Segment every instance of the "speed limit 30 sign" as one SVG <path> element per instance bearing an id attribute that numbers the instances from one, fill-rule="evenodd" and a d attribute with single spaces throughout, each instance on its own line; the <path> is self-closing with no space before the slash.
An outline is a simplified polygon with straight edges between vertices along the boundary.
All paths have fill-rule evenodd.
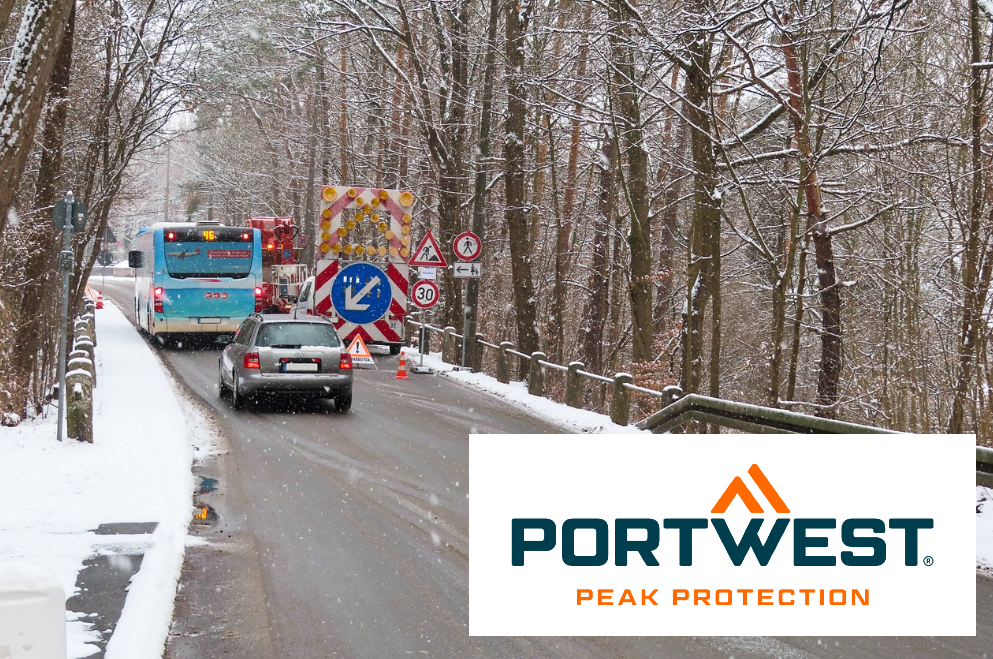
<path id="1" fill-rule="evenodd" d="M 412 286 L 411 293 L 411 298 L 414 304 L 420 308 L 427 309 L 433 306 L 437 303 L 439 296 L 439 288 L 433 281 L 427 280 L 419 280 Z"/>

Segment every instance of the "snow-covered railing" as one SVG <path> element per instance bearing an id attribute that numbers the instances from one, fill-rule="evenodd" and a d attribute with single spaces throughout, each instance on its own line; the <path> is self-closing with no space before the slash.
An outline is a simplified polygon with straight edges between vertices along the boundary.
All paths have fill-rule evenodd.
<path id="1" fill-rule="evenodd" d="M 472 351 L 473 359 L 472 370 L 481 371 L 483 348 L 489 348 L 496 351 L 496 377 L 499 382 L 506 384 L 510 382 L 513 360 L 517 359 L 527 364 L 525 378 L 529 393 L 538 396 L 545 396 L 545 373 L 548 369 L 565 374 L 565 401 L 567 405 L 579 409 L 583 408 L 587 381 L 599 385 L 611 385 L 610 414 L 611 420 L 620 425 L 628 425 L 630 421 L 631 391 L 667 399 L 671 398 L 670 387 L 662 392 L 635 385 L 632 376 L 627 373 L 617 373 L 612 377 L 587 372 L 583 362 L 575 361 L 566 366 L 549 362 L 545 353 L 537 351 L 529 355 L 516 349 L 513 343 L 505 341 L 498 344 L 487 342 L 482 334 L 477 333 L 475 339 L 476 349 Z M 463 335 L 458 334 L 453 327 L 442 328 L 408 319 L 408 325 L 423 329 L 422 341 L 428 342 L 428 332 L 442 334 L 442 360 L 448 363 L 455 363 L 459 355 L 458 342 L 463 340 Z"/>
<path id="2" fill-rule="evenodd" d="M 620 372 L 611 377 L 586 371 L 583 362 L 575 361 L 566 366 L 549 362 L 545 353 L 537 351 L 529 355 L 518 350 L 508 340 L 497 344 L 486 341 L 482 334 L 476 333 L 472 369 L 481 371 L 483 348 L 496 350 L 496 378 L 500 383 L 509 384 L 513 359 L 520 360 L 529 394 L 545 396 L 544 376 L 546 368 L 565 373 L 565 403 L 574 408 L 583 408 L 587 381 L 599 386 L 610 385 L 610 417 L 614 423 L 627 426 L 630 422 L 632 392 L 660 398 L 662 409 L 635 425 L 653 432 L 677 432 L 688 422 L 708 423 L 750 432 L 835 433 L 890 433 L 895 431 L 817 417 L 781 409 L 741 403 L 692 394 L 685 395 L 678 386 L 668 386 L 660 391 L 636 385 L 631 374 Z M 453 327 L 440 328 L 408 319 L 410 325 L 423 329 L 422 336 L 426 343 L 429 332 L 443 334 L 442 360 L 454 364 L 459 354 L 457 341 L 464 339 Z M 990 477 L 993 481 L 993 451 L 989 451 Z"/>
<path id="3" fill-rule="evenodd" d="M 976 446 L 976 461 L 977 465 L 976 478 L 976 484 L 988 487 L 993 487 L 993 448 Z"/>

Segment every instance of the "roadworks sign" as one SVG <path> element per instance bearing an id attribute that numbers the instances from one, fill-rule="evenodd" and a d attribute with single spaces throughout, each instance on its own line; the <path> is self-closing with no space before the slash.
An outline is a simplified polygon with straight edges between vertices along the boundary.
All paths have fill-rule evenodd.
<path id="1" fill-rule="evenodd" d="M 356 334 L 350 345 L 348 346 L 347 351 L 351 357 L 353 366 L 370 366 L 375 367 L 375 363 L 365 343 L 360 335 Z"/>

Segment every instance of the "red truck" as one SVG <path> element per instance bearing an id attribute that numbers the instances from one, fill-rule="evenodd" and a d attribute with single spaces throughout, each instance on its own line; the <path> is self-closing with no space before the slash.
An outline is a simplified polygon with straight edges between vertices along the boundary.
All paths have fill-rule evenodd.
<path id="1" fill-rule="evenodd" d="M 288 313 L 299 294 L 301 286 L 308 275 L 307 265 L 298 263 L 294 242 L 298 230 L 292 217 L 251 217 L 244 225 L 261 231 L 263 278 L 263 313 Z"/>

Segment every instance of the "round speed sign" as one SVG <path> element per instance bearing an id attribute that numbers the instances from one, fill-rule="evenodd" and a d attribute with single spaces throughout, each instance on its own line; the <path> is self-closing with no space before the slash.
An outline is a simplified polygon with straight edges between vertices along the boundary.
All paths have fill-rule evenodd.
<path id="1" fill-rule="evenodd" d="M 411 290 L 411 297 L 415 305 L 423 309 L 427 309 L 435 305 L 439 297 L 439 291 L 438 287 L 433 281 L 427 280 L 419 280 L 413 286 Z"/>

